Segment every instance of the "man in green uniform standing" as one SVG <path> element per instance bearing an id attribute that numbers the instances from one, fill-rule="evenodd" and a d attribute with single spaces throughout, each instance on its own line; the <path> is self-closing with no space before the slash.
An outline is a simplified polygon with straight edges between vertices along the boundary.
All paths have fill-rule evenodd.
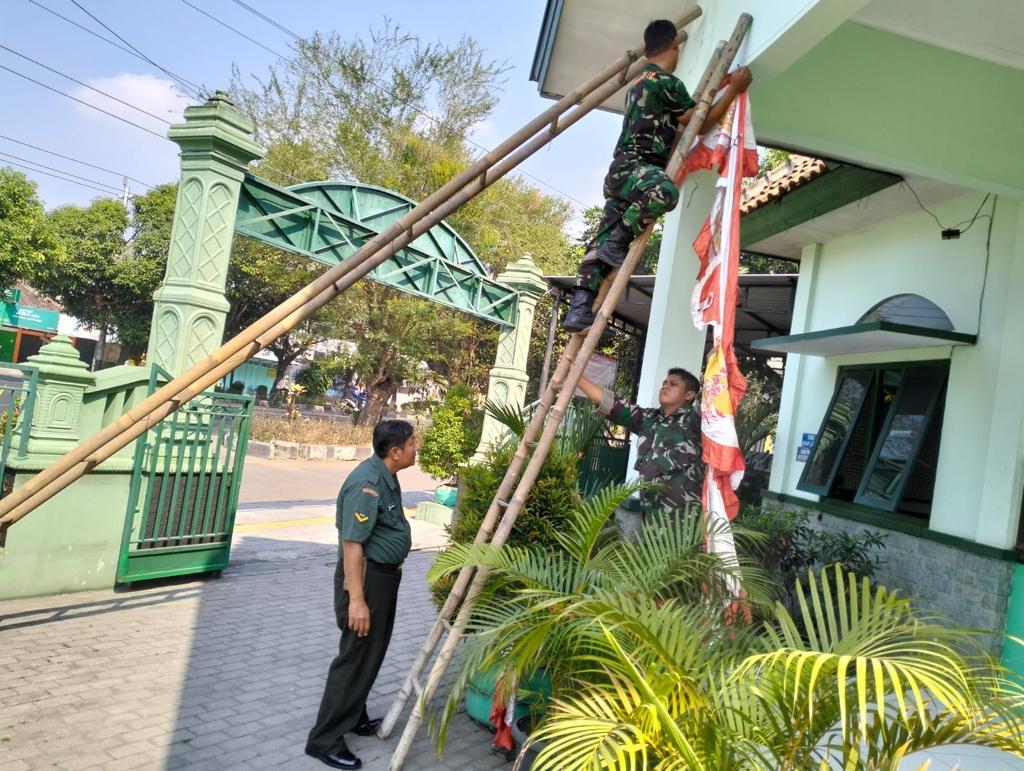
<path id="1" fill-rule="evenodd" d="M 416 442 L 410 422 L 389 419 L 376 425 L 373 435 L 374 454 L 355 468 L 342 485 L 337 501 L 336 522 L 339 533 L 339 560 L 335 571 L 334 588 L 336 622 L 342 631 L 338 654 L 330 665 L 325 689 L 315 725 L 307 738 L 306 753 L 334 768 L 361 769 L 362 761 L 349 750 L 343 736 L 349 731 L 365 737 L 376 733 L 381 719 L 371 720 L 366 711 L 366 701 L 386 653 L 394 625 L 402 565 L 411 547 L 411 530 L 404 513 L 397 472 L 416 463 Z"/>
<path id="2" fill-rule="evenodd" d="M 702 456 L 700 418 L 692 404 L 701 386 L 695 376 L 682 368 L 671 368 L 668 373 L 659 392 L 659 408 L 643 408 L 628 403 L 584 377 L 579 381 L 579 388 L 609 420 L 628 429 L 640 437 L 635 467 L 642 480 L 655 484 L 653 489 L 641 493 L 645 523 L 656 522 L 666 515 L 701 509 L 704 466 Z"/>
<path id="3" fill-rule="evenodd" d="M 688 124 L 696 105 L 682 81 L 673 75 L 680 59 L 676 27 L 670 20 L 651 21 L 644 33 L 645 53 L 648 63 L 627 93 L 622 128 L 604 184 L 605 204 L 601 221 L 580 266 L 570 308 L 563 323 L 565 330 L 578 332 L 590 327 L 594 320 L 592 306 L 602 281 L 623 263 L 633 240 L 650 224 L 675 207 L 679 196 L 677 187 L 664 171 L 679 127 Z M 699 133 L 704 134 L 719 122 L 737 95 L 748 88 L 752 78 L 749 69 L 742 67 L 732 73 L 727 91 L 711 107 Z"/>

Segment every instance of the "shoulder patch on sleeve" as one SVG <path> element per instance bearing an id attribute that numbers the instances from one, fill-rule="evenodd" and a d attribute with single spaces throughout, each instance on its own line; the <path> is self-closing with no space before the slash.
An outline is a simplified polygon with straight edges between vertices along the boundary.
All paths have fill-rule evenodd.
<path id="1" fill-rule="evenodd" d="M 364 523 L 368 521 L 369 517 L 370 516 L 362 514 L 359 512 L 354 512 L 354 516 L 356 520 L 360 523 Z"/>
<path id="2" fill-rule="evenodd" d="M 379 497 L 379 493 L 376 489 L 367 486 L 362 488 L 359 492 L 371 495 L 375 497 Z"/>

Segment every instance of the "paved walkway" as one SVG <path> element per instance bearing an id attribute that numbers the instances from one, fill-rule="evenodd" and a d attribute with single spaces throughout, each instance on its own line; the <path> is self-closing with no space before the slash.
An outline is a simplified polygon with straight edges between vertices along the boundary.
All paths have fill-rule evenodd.
<path id="1" fill-rule="evenodd" d="M 0 769 L 198 769 L 327 768 L 303 754 L 306 733 L 316 715 L 328 664 L 337 648 L 331 593 L 337 546 L 333 497 L 354 463 L 274 462 L 249 458 L 245 466 L 231 566 L 218 578 L 144 583 L 137 589 L 90 592 L 1 603 L 0 613 Z M 368 705 L 372 715 L 383 715 L 435 617 L 425 578 L 435 548 L 446 540 L 443 528 L 412 520 L 415 551 L 406 562 L 393 641 Z M 492 736 L 462 714 L 456 720 L 442 760 L 422 730 L 406 767 L 412 769 L 491 769 L 511 765 L 489 751 Z M 350 743 L 368 769 L 385 769 L 398 733 L 389 742 L 353 736 Z M 415 467 L 400 473 L 407 508 L 428 497 L 436 484 Z"/>
<path id="2" fill-rule="evenodd" d="M 282 551 L 280 560 L 239 558 L 219 579 L 181 581 L 121 592 L 104 591 L 4 603 L 0 625 L 0 767 L 6 771 L 42 768 L 147 769 L 326 768 L 302 754 L 306 732 L 315 716 L 328 664 L 337 644 L 330 593 L 335 547 L 306 543 L 301 555 Z M 371 715 L 383 714 L 417 651 L 435 614 L 424 581 L 433 553 L 422 551 L 410 555 L 403 579 L 393 643 L 369 703 Z M 490 734 L 461 714 L 456 720 L 443 760 L 421 731 L 407 769 L 491 769 L 507 765 L 503 758 L 489 753 Z M 389 742 L 352 736 L 351 745 L 369 769 L 384 769 L 398 733 Z"/>

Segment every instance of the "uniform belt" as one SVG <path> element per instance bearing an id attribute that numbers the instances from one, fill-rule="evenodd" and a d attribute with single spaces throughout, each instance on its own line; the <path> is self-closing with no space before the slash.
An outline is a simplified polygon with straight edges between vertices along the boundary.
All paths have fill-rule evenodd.
<path id="1" fill-rule="evenodd" d="M 367 561 L 368 566 L 372 566 L 377 569 L 396 572 L 401 571 L 403 566 L 404 562 L 395 564 L 377 562 L 377 561 L 367 558 L 366 563 Z"/>

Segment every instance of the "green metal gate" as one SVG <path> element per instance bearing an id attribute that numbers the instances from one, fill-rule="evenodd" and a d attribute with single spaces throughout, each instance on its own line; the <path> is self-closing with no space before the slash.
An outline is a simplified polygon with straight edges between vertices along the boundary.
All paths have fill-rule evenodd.
<path id="1" fill-rule="evenodd" d="M 228 564 L 233 526 L 254 398 L 235 394 L 208 392 L 196 397 L 138 439 L 116 582 L 125 583 L 178 575 L 222 570 Z M 148 390 L 152 394 L 160 379 L 170 379 L 166 372 L 154 366 Z"/>

